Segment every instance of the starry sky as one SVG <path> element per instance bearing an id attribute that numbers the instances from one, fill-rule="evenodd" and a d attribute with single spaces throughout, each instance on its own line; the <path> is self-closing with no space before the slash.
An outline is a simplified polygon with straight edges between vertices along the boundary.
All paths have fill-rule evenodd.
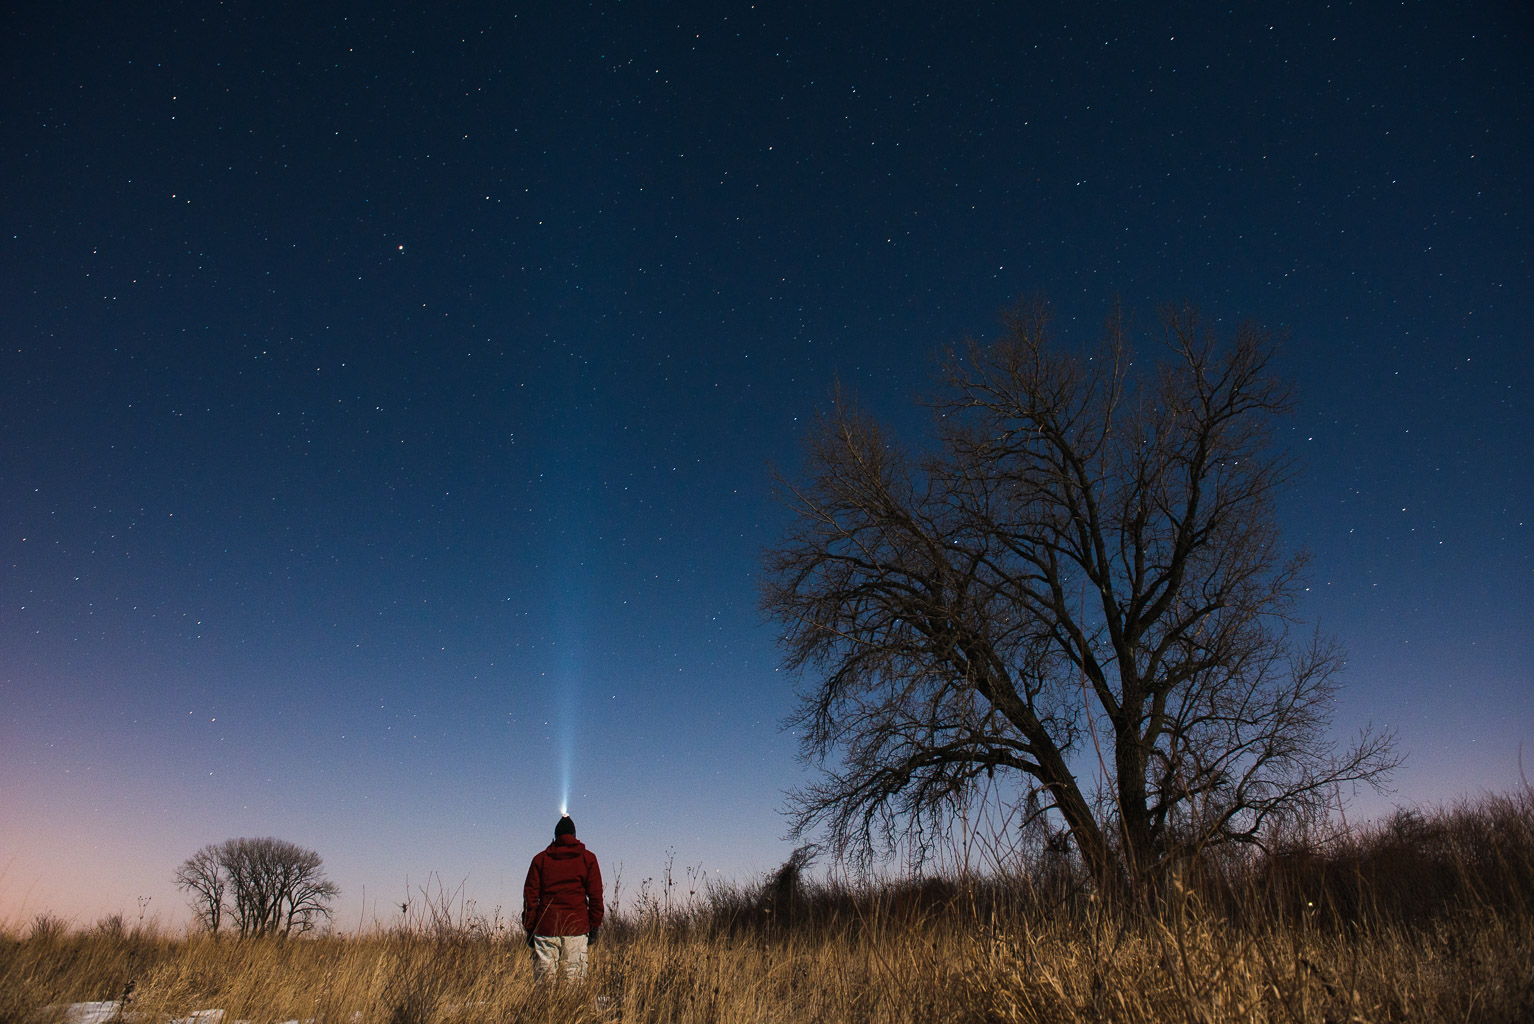
<path id="1" fill-rule="evenodd" d="M 1047 293 L 1066 342 L 1089 340 L 1117 297 L 1148 327 L 1158 303 L 1192 301 L 1223 328 L 1249 318 L 1285 335 L 1279 361 L 1300 399 L 1279 435 L 1305 465 L 1280 510 L 1287 541 L 1314 556 L 1302 611 L 1349 648 L 1338 735 L 1371 723 L 1396 729 L 1408 761 L 1389 797 L 1360 796 L 1352 815 L 1512 788 L 1534 767 L 1534 202 L 1534 15 L 1520 3 L 1152 4 L 458 3 L 421 12 L 347 3 L 10 4 L 0 39 L 0 922 L 49 911 L 87 923 L 110 911 L 186 920 L 170 872 L 205 842 L 270 834 L 317 849 L 342 890 L 338 923 L 390 922 L 407 890 L 440 883 L 486 913 L 516 909 L 528 858 L 547 841 L 566 791 L 581 834 L 630 897 L 665 864 L 743 881 L 787 856 L 781 794 L 807 777 L 781 724 L 794 693 L 756 599 L 759 559 L 788 519 L 772 495 L 772 467 L 794 474 L 802 434 L 837 382 L 914 443 L 941 346 L 993 334 L 1003 305 Z"/>

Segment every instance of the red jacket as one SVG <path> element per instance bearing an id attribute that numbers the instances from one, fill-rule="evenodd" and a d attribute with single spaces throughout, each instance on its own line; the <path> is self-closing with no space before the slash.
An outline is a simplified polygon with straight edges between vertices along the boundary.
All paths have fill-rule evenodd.
<path id="1" fill-rule="evenodd" d="M 586 934 L 598 928 L 604 916 L 602 879 L 596 857 L 573 835 L 562 835 L 533 858 L 524 886 L 523 927 L 533 934 L 551 936 L 569 936 Z"/>

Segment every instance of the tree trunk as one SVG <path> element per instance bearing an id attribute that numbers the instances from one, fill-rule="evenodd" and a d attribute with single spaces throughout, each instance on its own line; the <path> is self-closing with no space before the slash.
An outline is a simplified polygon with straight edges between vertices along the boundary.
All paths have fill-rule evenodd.
<path id="1" fill-rule="evenodd" d="M 1157 859 L 1153 844 L 1148 809 L 1146 767 L 1133 729 L 1128 729 L 1129 734 L 1116 745 L 1115 757 L 1116 781 L 1125 863 L 1133 888 L 1138 890 L 1141 883 L 1153 869 Z"/>

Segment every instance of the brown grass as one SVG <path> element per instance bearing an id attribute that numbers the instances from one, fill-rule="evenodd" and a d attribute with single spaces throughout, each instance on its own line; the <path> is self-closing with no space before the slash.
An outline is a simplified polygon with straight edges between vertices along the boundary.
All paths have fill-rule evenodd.
<path id="1" fill-rule="evenodd" d="M 443 916 L 393 931 L 281 941 L 174 937 L 112 924 L 70 933 L 47 921 L 0 936 L 0 1024 L 62 1021 L 67 1003 L 126 998 L 126 1020 L 157 1024 L 203 1009 L 223 1008 L 226 1022 L 341 1021 L 350 1024 L 474 1024 L 493 1021 L 774 1022 L 1188 1022 L 1534 1021 L 1534 802 L 1527 794 L 1384 823 L 1333 837 L 1330 844 L 1172 884 L 1153 912 L 1131 911 L 1082 895 L 1046 896 L 1024 879 L 914 882 L 858 888 L 775 879 L 755 888 L 713 889 L 678 909 L 632 913 L 615 921 L 593 953 L 591 978 L 584 984 L 546 984 L 534 979 L 525 945 L 477 922 Z"/>

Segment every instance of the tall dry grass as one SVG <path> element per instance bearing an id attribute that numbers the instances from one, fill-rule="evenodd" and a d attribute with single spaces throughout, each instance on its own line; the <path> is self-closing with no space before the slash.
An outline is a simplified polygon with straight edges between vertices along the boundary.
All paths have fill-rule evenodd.
<path id="1" fill-rule="evenodd" d="M 1411 1021 L 1534 1021 L 1534 800 L 1524 793 L 1340 833 L 1323 846 L 1288 850 L 1276 858 L 1214 865 L 1174 880 L 1152 909 L 1110 905 L 1056 879 L 1046 887 L 1037 878 L 933 879 L 866 885 L 805 881 L 802 863 L 754 887 L 714 887 L 676 905 L 652 903 L 617 917 L 593 953 L 591 976 L 585 984 L 540 983 L 520 940 L 471 916 L 434 913 L 392 930 L 281 941 L 170 936 L 120 925 L 68 932 L 47 919 L 0 936 L 0 1022 L 62 1022 L 69 1003 L 119 999 L 125 1020 L 156 1024 L 217 1007 L 228 1022 L 343 1021 L 349 1024 L 476 1024 L 483 1021 L 785 1022 Z"/>

